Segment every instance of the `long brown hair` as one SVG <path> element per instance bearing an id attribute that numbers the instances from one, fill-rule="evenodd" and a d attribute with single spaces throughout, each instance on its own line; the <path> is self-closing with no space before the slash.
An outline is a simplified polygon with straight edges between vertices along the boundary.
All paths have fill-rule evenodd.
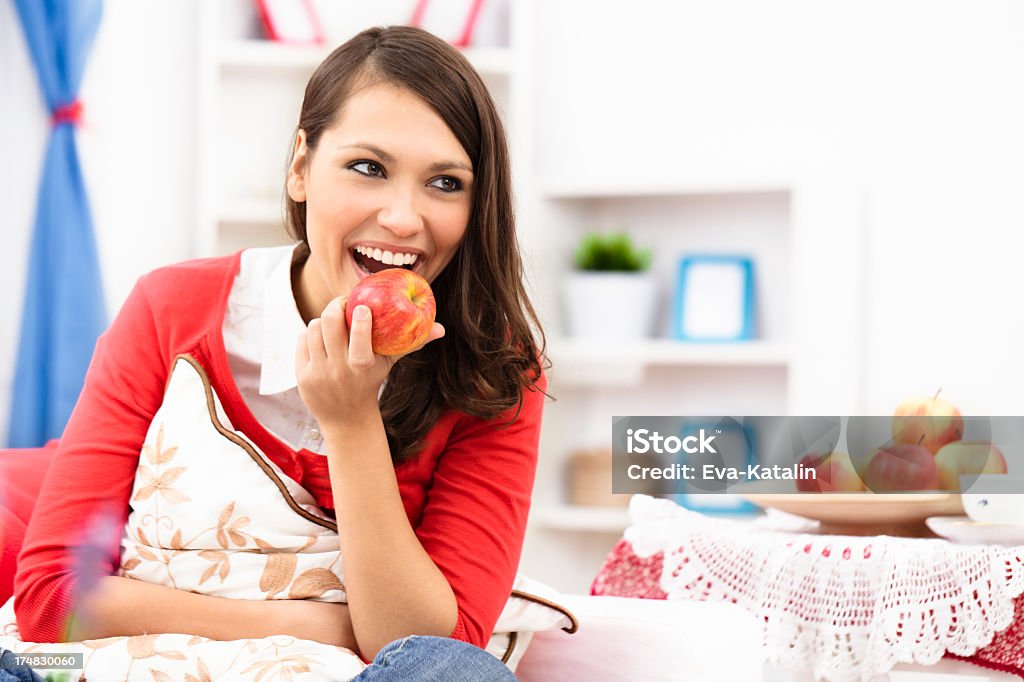
<path id="1" fill-rule="evenodd" d="M 393 461 L 397 464 L 414 455 L 426 434 L 445 409 L 455 409 L 473 416 L 491 419 L 521 406 L 524 390 L 535 390 L 542 368 L 544 334 L 525 289 L 514 218 L 509 157 L 505 133 L 495 105 L 483 81 L 464 56 L 446 42 L 421 29 L 399 26 L 366 29 L 336 49 L 320 64 L 307 85 L 296 132 L 303 129 L 311 156 L 323 132 L 334 124 L 348 97 L 367 83 L 401 86 L 420 98 L 440 114 L 471 160 L 474 174 L 472 206 L 466 233 L 452 261 L 431 285 L 437 302 L 437 320 L 447 328 L 445 337 L 400 360 L 391 371 L 380 404 Z M 307 244 L 305 204 L 293 201 L 285 192 L 288 233 Z M 539 333 L 539 342 L 534 338 L 531 323 Z"/>

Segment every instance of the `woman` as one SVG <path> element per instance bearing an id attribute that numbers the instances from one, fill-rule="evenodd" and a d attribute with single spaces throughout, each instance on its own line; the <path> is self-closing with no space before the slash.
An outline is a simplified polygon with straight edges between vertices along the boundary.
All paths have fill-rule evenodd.
<path id="1" fill-rule="evenodd" d="M 216 641 L 283 636 L 346 647 L 372 663 L 356 679 L 432 679 L 431 663 L 445 679 L 498 679 L 512 674 L 483 650 L 509 595 L 520 555 L 534 474 L 545 381 L 530 324 L 540 326 L 525 293 L 515 234 L 506 143 L 497 111 L 479 76 L 457 51 L 421 29 L 394 27 L 363 31 L 323 61 L 307 85 L 286 182 L 288 222 L 299 244 L 174 265 L 143 276 L 97 347 L 83 390 L 48 473 L 19 558 L 14 600 L 22 640 L 40 642 L 75 641 L 159 633 L 186 633 Z M 360 279 L 387 266 L 413 269 L 433 284 L 439 319 L 425 346 L 402 358 L 374 355 L 370 346 L 371 314 L 357 306 L 350 329 L 343 320 L 346 297 Z"/>

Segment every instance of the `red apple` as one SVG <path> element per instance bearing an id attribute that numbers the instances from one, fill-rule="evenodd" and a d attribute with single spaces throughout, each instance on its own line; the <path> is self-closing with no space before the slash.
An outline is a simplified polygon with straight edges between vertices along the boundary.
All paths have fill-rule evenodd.
<path id="1" fill-rule="evenodd" d="M 835 452 L 824 455 L 807 455 L 801 461 L 801 465 L 814 469 L 817 475 L 816 479 L 797 479 L 796 484 L 798 490 L 804 492 L 821 492 L 825 493 L 840 492 L 859 492 L 864 491 L 864 484 L 855 469 L 848 454 L 843 452 Z"/>
<path id="2" fill-rule="evenodd" d="M 968 441 L 955 441 L 942 447 L 934 457 L 939 471 L 942 490 L 960 491 L 960 476 L 967 474 L 1007 474 L 1007 464 L 1004 456 L 996 446 L 988 442 Z"/>
<path id="3" fill-rule="evenodd" d="M 897 444 L 890 446 L 885 446 L 874 454 L 865 471 L 864 482 L 868 489 L 877 493 L 928 490 L 938 490 L 941 483 L 937 465 L 931 452 L 920 445 Z"/>
<path id="4" fill-rule="evenodd" d="M 937 396 L 933 397 L 907 400 L 900 403 L 895 412 L 892 424 L 893 442 L 897 444 L 919 444 L 933 454 L 937 453 L 939 449 L 948 443 L 960 439 L 963 431 L 963 422 L 960 411 L 951 403 Z"/>
<path id="5" fill-rule="evenodd" d="M 426 342 L 435 319 L 436 305 L 432 291 L 427 281 L 414 272 L 400 268 L 388 268 L 363 278 L 353 289 L 349 296 L 346 307 L 346 322 L 351 329 L 353 311 L 359 305 L 368 305 L 372 316 L 372 346 L 375 353 L 383 355 L 402 355 L 414 350 Z"/>

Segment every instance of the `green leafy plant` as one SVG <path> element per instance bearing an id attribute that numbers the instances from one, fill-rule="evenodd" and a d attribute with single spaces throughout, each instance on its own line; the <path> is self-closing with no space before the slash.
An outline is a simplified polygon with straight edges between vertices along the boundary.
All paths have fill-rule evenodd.
<path id="1" fill-rule="evenodd" d="M 576 268 L 583 271 L 605 271 L 636 272 L 648 270 L 651 262 L 651 250 L 634 247 L 628 235 L 621 233 L 611 233 L 607 234 L 589 233 L 583 239 L 576 251 L 574 259 Z"/>
<path id="2" fill-rule="evenodd" d="M 58 673 L 49 673 L 43 678 L 45 682 L 73 682 L 73 677 L 70 672 L 60 672 Z"/>

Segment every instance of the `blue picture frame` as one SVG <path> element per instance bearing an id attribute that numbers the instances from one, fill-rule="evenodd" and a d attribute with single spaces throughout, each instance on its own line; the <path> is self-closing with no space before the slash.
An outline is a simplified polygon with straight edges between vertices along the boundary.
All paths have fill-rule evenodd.
<path id="1" fill-rule="evenodd" d="M 729 493 L 701 493 L 684 483 L 680 492 L 667 497 L 687 509 L 707 514 L 724 515 L 753 515 L 759 510 L 757 506 L 735 494 Z M 746 441 L 747 449 L 744 465 L 757 463 L 757 431 L 752 424 L 742 423 L 729 419 L 727 424 L 721 420 L 714 422 L 689 421 L 681 428 L 679 436 L 682 438 L 699 433 L 700 429 L 719 431 L 723 430 L 738 431 Z"/>
<path id="2" fill-rule="evenodd" d="M 671 318 L 671 337 L 682 341 L 716 343 L 750 340 L 754 338 L 755 298 L 754 265 L 751 258 L 740 255 L 717 254 L 688 255 L 680 260 Z"/>

